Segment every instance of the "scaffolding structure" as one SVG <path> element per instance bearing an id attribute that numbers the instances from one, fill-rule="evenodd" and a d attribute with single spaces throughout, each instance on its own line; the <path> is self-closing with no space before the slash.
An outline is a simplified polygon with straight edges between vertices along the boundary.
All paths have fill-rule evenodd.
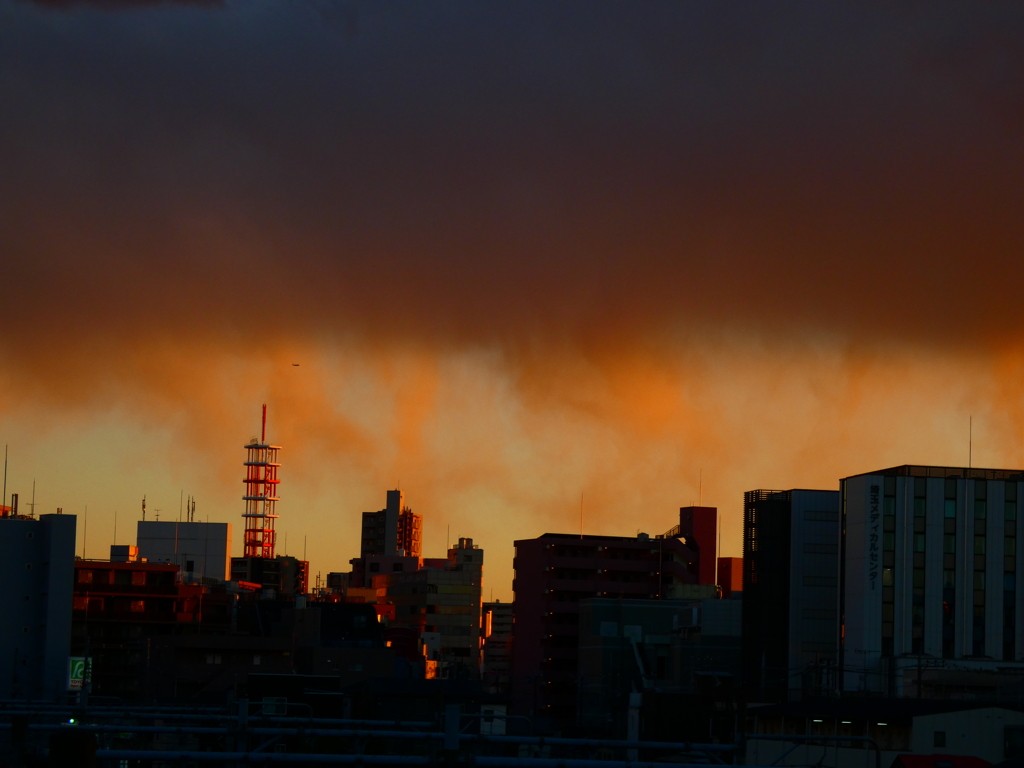
<path id="1" fill-rule="evenodd" d="M 245 511 L 244 556 L 248 558 L 274 558 L 276 541 L 275 522 L 278 516 L 276 511 L 278 476 L 278 451 L 282 447 L 268 444 L 266 440 L 266 406 L 264 403 L 261 436 L 260 440 L 253 439 L 245 448 L 247 452 L 245 485 Z"/>

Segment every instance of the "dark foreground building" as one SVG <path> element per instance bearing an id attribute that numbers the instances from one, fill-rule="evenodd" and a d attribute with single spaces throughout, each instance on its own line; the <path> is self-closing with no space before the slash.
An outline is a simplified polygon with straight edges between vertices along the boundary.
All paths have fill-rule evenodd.
<path id="1" fill-rule="evenodd" d="M 514 713 L 550 717 L 559 728 L 575 728 L 577 703 L 580 602 L 588 598 L 661 599 L 685 596 L 685 588 L 698 583 L 699 563 L 698 554 L 679 538 L 650 538 L 644 533 L 636 537 L 586 536 L 548 533 L 536 539 L 515 541 L 514 613 L 511 690 Z"/>
<path id="2" fill-rule="evenodd" d="M 0 626 L 0 699 L 22 698 L 53 700 L 66 691 L 71 631 L 71 615 L 76 516 L 63 514 L 42 515 L 37 519 L 0 507 L 0 553 L 0 577 L 4 586 L 3 622 Z"/>
<path id="3" fill-rule="evenodd" d="M 744 680 L 752 701 L 784 701 L 824 695 L 835 690 L 839 632 L 839 546 L 840 540 L 839 495 L 837 491 L 792 489 L 785 491 L 757 490 L 744 493 L 743 653 Z"/>

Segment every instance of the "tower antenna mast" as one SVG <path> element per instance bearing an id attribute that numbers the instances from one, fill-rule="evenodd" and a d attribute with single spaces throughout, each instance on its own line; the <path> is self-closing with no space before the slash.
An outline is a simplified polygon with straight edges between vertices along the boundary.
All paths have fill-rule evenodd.
<path id="1" fill-rule="evenodd" d="M 247 453 L 245 464 L 246 474 L 244 481 L 246 488 L 244 497 L 245 509 L 243 516 L 245 523 L 244 546 L 244 557 L 274 559 L 276 542 L 275 522 L 278 516 L 276 510 L 278 477 L 277 473 L 279 465 L 277 454 L 281 447 L 266 442 L 266 403 L 262 408 L 261 437 L 259 441 L 254 440 L 245 446 Z"/>

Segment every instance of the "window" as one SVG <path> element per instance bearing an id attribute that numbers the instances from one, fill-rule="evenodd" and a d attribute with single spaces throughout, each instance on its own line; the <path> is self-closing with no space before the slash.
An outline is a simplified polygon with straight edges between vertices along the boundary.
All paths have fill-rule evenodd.
<path id="1" fill-rule="evenodd" d="M 946 747 L 946 731 L 935 731 L 933 735 L 933 747 Z"/>
<path id="2" fill-rule="evenodd" d="M 956 503 L 955 499 L 946 499 L 944 502 L 944 518 L 956 518 Z"/>
<path id="3" fill-rule="evenodd" d="M 84 584 L 92 584 L 94 577 L 93 571 L 87 570 L 79 570 L 78 573 L 78 582 Z"/>
<path id="4" fill-rule="evenodd" d="M 943 550 L 946 553 L 956 553 L 956 540 L 955 535 L 950 535 L 946 534 L 948 535 L 944 535 L 943 541 L 944 545 Z"/>
<path id="5" fill-rule="evenodd" d="M 926 513 L 926 500 L 922 498 L 914 498 L 914 517 L 924 517 Z"/>
<path id="6" fill-rule="evenodd" d="M 392 568 L 393 572 L 403 572 L 403 563 L 399 562 L 392 563 Z"/>
<path id="7" fill-rule="evenodd" d="M 974 555 L 985 555 L 985 544 L 986 540 L 985 536 L 974 536 Z"/>
<path id="8" fill-rule="evenodd" d="M 1007 521 L 1016 521 L 1016 501 L 1007 501 L 1004 505 L 1004 519 Z"/>
<path id="9" fill-rule="evenodd" d="M 259 654 L 253 656 L 253 657 L 252 665 L 257 666 L 261 665 L 261 658 Z"/>
<path id="10" fill-rule="evenodd" d="M 133 613 L 141 613 L 145 612 L 145 600 L 132 600 L 130 603 L 130 611 Z"/>
<path id="11" fill-rule="evenodd" d="M 974 503 L 974 513 L 976 519 L 985 519 L 987 515 L 987 502 L 982 500 L 976 500 Z"/>
<path id="12" fill-rule="evenodd" d="M 974 590 L 985 590 L 985 571 L 974 571 Z"/>
<path id="13" fill-rule="evenodd" d="M 379 572 L 379 562 L 371 562 L 369 565 L 369 572 L 374 573 Z"/>
<path id="14" fill-rule="evenodd" d="M 143 571 L 133 571 L 131 574 L 131 584 L 135 586 L 144 586 L 146 582 L 146 573 Z"/>
<path id="15" fill-rule="evenodd" d="M 193 572 L 195 569 L 195 560 L 186 560 L 185 568 L 186 572 Z"/>
<path id="16" fill-rule="evenodd" d="M 914 552 L 925 552 L 925 534 L 914 534 Z"/>
<path id="17" fill-rule="evenodd" d="M 209 665 L 218 665 L 222 663 L 222 658 L 221 654 L 211 654 L 206 654 L 206 663 Z"/>
<path id="18" fill-rule="evenodd" d="M 1013 537 L 1006 537 L 1004 540 L 1004 556 L 1014 556 L 1016 552 L 1016 539 Z"/>
<path id="19" fill-rule="evenodd" d="M 955 570 L 943 570 L 943 589 L 955 589 Z"/>

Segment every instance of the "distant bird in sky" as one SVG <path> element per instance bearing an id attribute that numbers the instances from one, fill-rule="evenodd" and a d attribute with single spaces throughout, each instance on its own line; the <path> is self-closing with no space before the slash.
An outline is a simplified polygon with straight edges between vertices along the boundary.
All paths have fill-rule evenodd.
<path id="1" fill-rule="evenodd" d="M 301 365 L 298 363 L 292 363 L 292 366 L 297 367 Z"/>

